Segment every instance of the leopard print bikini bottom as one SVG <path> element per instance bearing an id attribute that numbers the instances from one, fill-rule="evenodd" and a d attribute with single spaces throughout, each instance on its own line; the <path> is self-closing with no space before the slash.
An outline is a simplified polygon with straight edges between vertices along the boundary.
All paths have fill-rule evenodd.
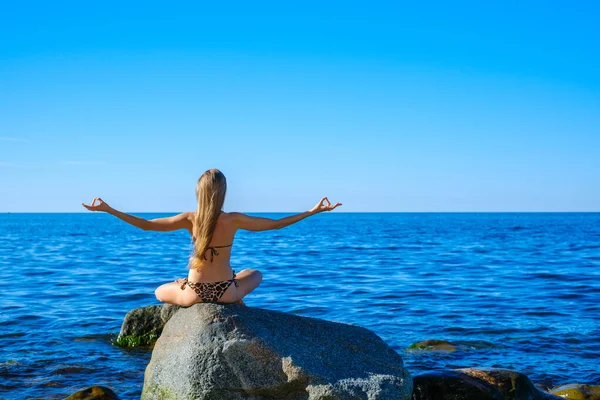
<path id="1" fill-rule="evenodd" d="M 238 286 L 238 282 L 236 279 L 236 275 L 234 270 L 233 274 L 233 278 L 229 280 L 216 282 L 189 282 L 187 278 L 185 278 L 181 286 L 181 290 L 184 290 L 186 285 L 193 289 L 203 302 L 217 302 L 223 295 L 233 282 L 237 288 Z"/>

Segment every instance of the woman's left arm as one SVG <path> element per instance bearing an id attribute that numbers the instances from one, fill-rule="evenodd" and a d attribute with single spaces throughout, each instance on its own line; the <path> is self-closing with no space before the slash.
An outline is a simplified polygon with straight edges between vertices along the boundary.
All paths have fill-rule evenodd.
<path id="1" fill-rule="evenodd" d="M 191 213 L 186 212 L 170 217 L 148 220 L 119 211 L 111 207 L 100 198 L 94 198 L 94 199 L 91 205 L 81 204 L 87 209 L 91 211 L 101 211 L 106 212 L 134 226 L 143 230 L 148 230 L 165 232 L 183 229 L 188 229 L 190 232 L 192 228 L 192 222 L 190 217 Z"/>
<path id="2" fill-rule="evenodd" d="M 310 210 L 305 212 L 289 216 L 278 220 L 274 220 L 269 218 L 258 217 L 246 215 L 242 213 L 230 213 L 234 218 L 235 223 L 238 228 L 251 231 L 262 231 L 276 229 L 280 229 L 298 222 L 312 215 L 326 211 L 331 211 L 342 205 L 341 203 L 331 204 L 327 197 L 323 197 L 319 203 Z"/>

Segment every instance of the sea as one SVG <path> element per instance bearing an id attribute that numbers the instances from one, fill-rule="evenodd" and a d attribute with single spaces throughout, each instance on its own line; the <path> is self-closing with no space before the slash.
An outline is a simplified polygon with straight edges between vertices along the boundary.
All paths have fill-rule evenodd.
<path id="1" fill-rule="evenodd" d="M 259 232 L 239 231 L 234 241 L 231 263 L 236 272 L 249 267 L 263 272 L 263 283 L 245 299 L 246 305 L 363 326 L 375 332 L 402 356 L 406 368 L 414 375 L 430 370 L 473 367 L 514 369 L 528 375 L 532 381 L 546 387 L 570 383 L 600 384 L 600 213 L 345 213 L 337 212 L 318 214 L 282 230 Z M 111 387 L 122 399 L 139 399 L 142 390 L 144 370 L 151 357 L 151 350 L 119 348 L 114 343 L 126 313 L 134 308 L 158 304 L 153 292 L 159 285 L 185 276 L 192 243 L 186 231 L 163 233 L 142 231 L 104 213 L 4 213 L 0 215 L 0 399 L 61 399 L 76 391 L 95 384 Z M 456 351 L 431 351 L 410 349 L 411 344 L 425 340 L 446 340 L 456 345 Z M 134 214 L 149 219 L 171 214 L 140 214 Z M 259 214 L 276 219 L 290 214 Z"/>

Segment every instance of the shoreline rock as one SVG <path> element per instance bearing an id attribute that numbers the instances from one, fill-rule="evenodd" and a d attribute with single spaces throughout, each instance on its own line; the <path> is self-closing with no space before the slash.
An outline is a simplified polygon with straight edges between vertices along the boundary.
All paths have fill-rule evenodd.
<path id="1" fill-rule="evenodd" d="M 450 342 L 443 340 L 437 340 L 426 340 L 414 343 L 407 348 L 407 350 L 412 351 L 418 350 L 435 351 L 443 351 L 452 352 L 457 350 L 457 346 Z"/>
<path id="2" fill-rule="evenodd" d="M 550 393 L 560 397 L 565 398 L 577 400 L 600 400 L 600 386 L 580 384 L 568 384 L 555 387 L 549 391 Z"/>
<path id="3" fill-rule="evenodd" d="M 205 303 L 183 308 L 174 314 L 165 326 L 154 348 L 151 360 L 146 369 L 141 399 L 184 399 L 239 400 L 245 399 L 320 400 L 370 399 L 374 400 L 411 399 L 413 379 L 404 367 L 401 356 L 374 333 L 362 327 L 251 307 Z"/>
<path id="4" fill-rule="evenodd" d="M 413 379 L 413 391 L 412 400 L 440 400 L 449 399 L 460 400 L 464 399 L 493 400 L 525 399 L 536 400 L 557 400 L 561 398 L 538 389 L 526 375 L 512 370 L 496 369 L 483 369 L 468 368 L 453 370 L 438 370 L 416 375 Z"/>
<path id="5" fill-rule="evenodd" d="M 119 400 L 119 398 L 110 388 L 102 386 L 92 386 L 85 389 L 80 390 L 72 394 L 64 400 Z"/>
<path id="6" fill-rule="evenodd" d="M 166 322 L 180 309 L 180 306 L 165 304 L 160 305 L 148 306 L 131 310 L 126 315 L 119 334 L 115 342 L 115 344 L 121 347 L 152 347 L 160 335 Z"/>

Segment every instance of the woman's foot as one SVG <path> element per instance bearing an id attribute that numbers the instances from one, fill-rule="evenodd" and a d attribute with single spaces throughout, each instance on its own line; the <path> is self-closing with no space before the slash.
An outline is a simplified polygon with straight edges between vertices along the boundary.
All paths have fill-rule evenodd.
<path id="1" fill-rule="evenodd" d="M 233 304 L 237 304 L 241 305 L 246 306 L 246 305 L 242 299 L 239 300 Z"/>

